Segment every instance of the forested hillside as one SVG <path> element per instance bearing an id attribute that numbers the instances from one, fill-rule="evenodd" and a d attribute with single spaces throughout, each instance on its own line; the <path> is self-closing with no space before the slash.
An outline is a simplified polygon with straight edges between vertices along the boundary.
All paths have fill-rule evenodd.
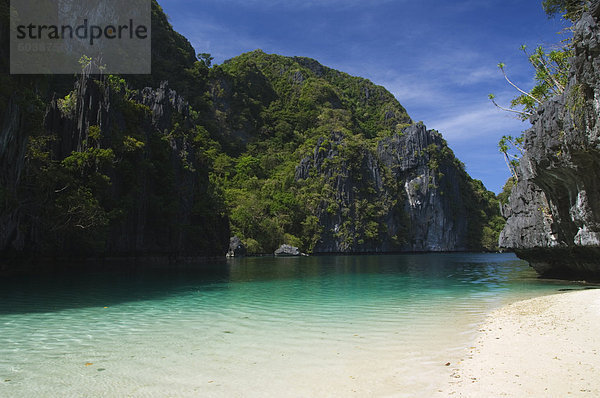
<path id="1" fill-rule="evenodd" d="M 259 50 L 239 56 L 212 69 L 209 76 L 210 99 L 215 118 L 213 129 L 224 152 L 216 157 L 214 172 L 217 183 L 223 188 L 230 213 L 232 232 L 242 237 L 252 252 L 271 252 L 283 242 L 298 246 L 309 252 L 331 252 L 460 250 L 494 248 L 498 229 L 502 226 L 494 196 L 468 176 L 439 133 L 426 130 L 423 125 L 413 123 L 405 110 L 387 90 L 366 80 L 327 68 L 312 59 L 269 55 Z"/>
<path id="2" fill-rule="evenodd" d="M 413 122 L 391 92 L 364 79 L 331 69 L 311 59 L 266 54 L 258 49 L 213 66 L 209 54 L 196 55 L 188 41 L 173 30 L 157 2 L 153 1 L 153 31 L 152 76 L 90 75 L 85 63 L 79 76 L 12 76 L 8 74 L 7 0 L 1 0 L 0 141 L 1 184 L 0 245 L 5 261 L 21 257 L 88 256 L 161 257 L 172 259 L 225 254 L 229 236 L 238 235 L 252 253 L 269 253 L 285 242 L 310 253 L 329 252 L 442 251 L 494 249 L 503 224 L 495 195 L 469 176 L 439 133 Z"/>

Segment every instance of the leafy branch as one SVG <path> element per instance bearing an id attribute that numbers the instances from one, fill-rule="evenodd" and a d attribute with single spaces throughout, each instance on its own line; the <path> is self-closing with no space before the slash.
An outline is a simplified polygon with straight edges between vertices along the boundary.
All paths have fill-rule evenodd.
<path id="1" fill-rule="evenodd" d="M 519 158 L 523 155 L 525 151 L 524 146 L 524 136 L 522 133 L 520 136 L 515 138 L 510 135 L 504 135 L 498 143 L 498 147 L 501 153 L 503 153 L 506 164 L 515 180 L 518 181 L 518 176 L 516 170 L 519 163 Z M 514 152 L 516 151 L 517 153 L 511 153 L 511 149 Z"/>
<path id="2" fill-rule="evenodd" d="M 520 88 L 509 79 L 504 68 L 505 68 L 505 64 L 501 62 L 501 63 L 498 64 L 498 67 L 501 71 L 506 81 L 524 96 L 530 99 L 539 104 L 541 104 L 540 100 L 529 93 L 528 93 Z M 526 46 L 522 46 L 523 49 Z M 521 97 L 516 97 L 519 98 Z"/>
<path id="3" fill-rule="evenodd" d="M 546 100 L 556 95 L 564 93 L 568 78 L 568 71 L 569 67 L 568 60 L 572 53 L 572 49 L 568 43 L 562 49 L 547 51 L 539 45 L 531 54 L 527 50 L 527 46 L 523 45 L 521 49 L 527 57 L 535 72 L 534 78 L 536 83 L 534 87 L 528 92 L 522 89 L 509 78 L 505 70 L 506 65 L 502 62 L 497 65 L 507 82 L 520 93 L 512 100 L 509 107 L 500 106 L 495 100 L 495 94 L 489 94 L 489 98 L 495 106 L 502 110 L 518 114 L 524 120 L 530 117 L 541 104 Z"/>
<path id="4" fill-rule="evenodd" d="M 495 100 L 495 98 L 496 98 L 494 94 L 489 94 L 488 97 L 495 106 L 503 111 L 515 113 L 524 118 L 526 118 L 532 115 L 531 113 L 512 109 L 504 107 L 498 104 Z"/>
<path id="5" fill-rule="evenodd" d="M 589 8 L 588 2 L 585 0 L 544 0 L 542 4 L 544 10 L 549 17 L 553 17 L 561 13 L 562 18 L 574 22 L 578 20 L 581 16 L 581 14 Z"/>
<path id="6" fill-rule="evenodd" d="M 520 50 L 524 52 L 535 71 L 535 86 L 528 92 L 522 89 L 509 78 L 506 72 L 504 63 L 499 63 L 498 67 L 508 83 L 520 93 L 512 100 L 509 107 L 499 105 L 494 94 L 489 94 L 489 98 L 496 107 L 504 111 L 514 113 L 524 120 L 532 116 L 540 105 L 549 98 L 563 93 L 567 84 L 569 67 L 568 60 L 572 53 L 570 43 L 558 50 L 546 51 L 540 45 L 530 54 L 524 44 Z M 503 153 L 506 164 L 515 180 L 519 180 L 516 172 L 520 157 L 524 154 L 524 137 L 523 134 L 515 138 L 509 135 L 503 136 L 498 144 L 499 151 Z"/>

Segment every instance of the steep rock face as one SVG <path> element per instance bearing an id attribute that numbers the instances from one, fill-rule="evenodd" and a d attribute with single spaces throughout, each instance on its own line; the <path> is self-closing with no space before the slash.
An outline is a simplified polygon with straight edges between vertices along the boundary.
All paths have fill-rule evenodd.
<path id="1" fill-rule="evenodd" d="M 76 82 L 72 100 L 75 106 L 63 111 L 59 108 L 59 102 L 56 98 L 50 103 L 44 119 L 45 129 L 51 133 L 58 133 L 60 138 L 56 150 L 57 158 L 63 158 L 75 151 L 81 152 L 86 149 L 86 141 L 90 126 L 95 125 L 105 129 L 111 122 L 111 104 L 109 86 L 97 84 L 91 76 L 85 73 Z"/>
<path id="2" fill-rule="evenodd" d="M 15 202 L 16 194 L 23 172 L 27 138 L 23 132 L 30 130 L 38 117 L 37 110 L 32 101 L 34 97 L 31 93 L 32 83 L 36 83 L 36 79 L 24 79 L 18 80 L 9 75 L 9 0 L 0 0 L 0 7 L 0 248 L 9 247 L 16 249 L 22 248 L 26 237 L 18 227 L 22 221 L 23 214 L 18 208 L 10 212 L 4 210 Z"/>
<path id="3" fill-rule="evenodd" d="M 211 207 L 220 205 L 210 195 L 207 166 L 202 162 L 199 148 L 194 148 L 188 136 L 178 129 L 193 130 L 193 123 L 188 117 L 188 105 L 165 81 L 158 89 L 145 88 L 137 95 L 136 102 L 148 108 L 150 117 L 141 120 L 145 135 L 142 142 L 151 143 L 160 141 L 166 143 L 160 148 L 147 148 L 142 156 L 157 166 L 165 168 L 166 178 L 156 177 L 152 168 L 137 173 L 137 192 L 133 194 L 134 205 L 124 221 L 113 226 L 107 246 L 109 253 L 121 254 L 166 255 L 174 257 L 217 256 L 224 255 L 227 251 L 229 231 L 227 218 L 217 213 L 210 213 Z M 93 118 L 100 119 L 113 117 L 112 127 L 121 124 L 123 129 L 127 129 L 126 116 L 112 110 L 110 102 L 103 105 L 89 106 Z M 124 195 L 129 188 L 119 181 L 119 175 L 114 175 L 116 196 Z M 152 199 L 165 198 L 168 209 L 157 209 Z M 80 115 L 78 120 L 89 119 L 84 115 Z M 162 224 L 156 221 L 168 217 Z M 107 102 L 105 96 L 98 102 Z M 87 98 L 83 92 L 82 98 Z M 95 112 L 100 112 L 97 118 Z"/>
<path id="4" fill-rule="evenodd" d="M 319 139 L 311 157 L 304 158 L 296 169 L 296 179 L 300 181 L 310 181 L 319 178 L 325 186 L 320 203 L 315 210 L 315 215 L 318 219 L 321 230 L 320 238 L 312 251 L 317 252 L 377 252 L 383 250 L 382 244 L 388 235 L 382 227 L 382 217 L 389 213 L 395 202 L 384 187 L 382 171 L 374 153 L 361 146 L 354 146 L 348 137 L 334 131 L 330 137 Z M 375 214 L 381 214 L 377 221 L 373 220 Z"/>
<path id="5" fill-rule="evenodd" d="M 220 256 L 226 254 L 229 237 L 228 221 L 208 179 L 208 166 L 204 163 L 198 130 L 188 115 L 188 104 L 164 82 L 158 89 L 148 88 L 126 94 L 125 88 L 103 76 L 90 76 L 84 72 L 77 81 L 75 89 L 65 100 L 53 100 L 48 107 L 44 120 L 45 133 L 37 155 L 31 153 L 29 163 L 21 163 L 21 167 L 29 170 L 27 185 L 45 186 L 32 193 L 26 191 L 21 194 L 33 198 L 35 203 L 24 210 L 26 217 L 15 228 L 25 237 L 16 236 L 3 243 L 2 250 L 18 256 L 20 252 L 35 253 L 43 257 L 67 254 L 79 257 L 97 256 L 108 257 L 157 257 L 175 261 L 206 256 Z M 4 218 L 21 212 L 13 211 L 3 213 Z"/>
<path id="6" fill-rule="evenodd" d="M 1 188 L 2 201 L 6 200 L 10 197 L 14 197 L 23 170 L 23 166 L 26 147 L 26 139 L 20 133 L 21 129 L 24 124 L 22 113 L 20 107 L 13 98 L 10 98 L 7 107 L 3 109 L 0 118 L 0 166 L 2 171 L 1 180 Z M 9 212 L 1 211 L 0 216 L 0 247 L 12 247 L 17 250 L 22 249 L 24 242 L 24 236 L 18 227 L 21 219 L 21 213 L 18 211 Z"/>
<path id="7" fill-rule="evenodd" d="M 332 133 L 330 137 L 320 139 L 311 156 L 304 158 L 296 169 L 296 180 L 301 181 L 320 178 L 328 193 L 314 212 L 322 228 L 320 239 L 315 246 L 314 252 L 379 252 L 402 251 L 456 251 L 479 248 L 478 244 L 470 234 L 469 223 L 477 223 L 477 216 L 469 217 L 469 213 L 481 210 L 469 207 L 474 203 L 474 193 L 469 184 L 469 179 L 439 133 L 425 128 L 423 124 L 415 124 L 404 129 L 401 133 L 382 139 L 374 151 L 364 147 L 352 148 L 351 139 L 340 133 Z"/>
<path id="8" fill-rule="evenodd" d="M 159 261 L 222 255 L 226 252 L 229 235 L 228 222 L 221 198 L 208 177 L 210 162 L 204 152 L 207 140 L 197 116 L 189 116 L 189 107 L 180 94 L 199 102 L 190 95 L 201 90 L 209 67 L 196 63 L 195 51 L 186 39 L 174 31 L 156 0 L 152 0 L 153 45 L 152 50 L 152 75 L 129 75 L 126 82 L 120 77 L 80 76 L 72 93 L 74 80 L 73 76 L 21 76 L 8 74 L 8 36 L 9 0 L 0 0 L 0 267 L 31 264 L 31 260 L 57 257 L 159 257 Z M 169 79 L 170 84 L 160 84 Z"/>
<path id="9" fill-rule="evenodd" d="M 403 134 L 381 141 L 378 146 L 378 155 L 384 165 L 390 169 L 394 178 L 402 184 L 406 197 L 402 211 L 408 215 L 410 240 L 406 244 L 405 249 L 415 251 L 447 251 L 466 250 L 469 246 L 467 240 L 467 208 L 461 201 L 459 169 L 452 163 L 440 161 L 440 151 L 447 147 L 440 134 L 431 130 L 427 131 L 423 125 L 417 124 L 404 130 Z M 398 231 L 402 226 L 388 219 L 389 231 Z"/>
<path id="10" fill-rule="evenodd" d="M 508 222 L 500 237 L 500 246 L 515 250 L 518 256 L 526 260 L 542 275 L 565 277 L 600 277 L 600 127 L 597 122 L 600 115 L 600 43 L 599 8 L 597 2 L 590 13 L 586 13 L 576 25 L 574 34 L 575 54 L 571 61 L 570 80 L 564 93 L 546 102 L 531 119 L 533 127 L 525 133 L 525 154 L 520 163 L 518 172 L 519 180 L 512 190 L 508 203 L 502 210 Z"/>

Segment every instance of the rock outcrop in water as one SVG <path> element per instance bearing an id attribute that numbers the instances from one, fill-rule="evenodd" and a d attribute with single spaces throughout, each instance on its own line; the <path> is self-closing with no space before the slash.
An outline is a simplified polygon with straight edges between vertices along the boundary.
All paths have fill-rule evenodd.
<path id="1" fill-rule="evenodd" d="M 240 238 L 236 236 L 230 238 L 229 250 L 226 256 L 229 257 L 243 257 L 247 254 L 246 249 L 242 242 Z"/>
<path id="2" fill-rule="evenodd" d="M 276 256 L 280 256 L 284 257 L 289 256 L 303 256 L 306 254 L 301 253 L 298 247 L 293 246 L 285 244 L 282 244 L 276 251 L 275 249 L 274 255 Z"/>
<path id="3" fill-rule="evenodd" d="M 382 140 L 378 145 L 377 153 L 381 163 L 389 169 L 393 178 L 401 184 L 406 198 L 401 210 L 406 216 L 404 220 L 396 215 L 388 218 L 388 228 L 391 233 L 404 229 L 410 237 L 406 243 L 406 249 L 413 251 L 449 251 L 464 250 L 476 248 L 477 243 L 472 241 L 468 233 L 469 224 L 477 222 L 477 216 L 471 213 L 476 209 L 468 207 L 473 204 L 473 187 L 469 185 L 470 180 L 461 163 L 457 161 L 441 135 L 437 131 L 426 130 L 424 125 L 417 124 L 403 130 L 402 134 Z M 408 232 L 403 222 L 397 223 L 398 219 L 408 222 Z"/>
<path id="4" fill-rule="evenodd" d="M 600 115 L 600 10 L 599 3 L 595 2 L 590 13 L 585 13 L 575 27 L 574 38 L 574 56 L 571 60 L 570 79 L 564 93 L 544 103 L 531 119 L 532 127 L 525 134 L 525 153 L 520 162 L 518 173 L 519 181 L 513 188 L 507 205 L 502 210 L 508 222 L 500 237 L 500 245 L 515 251 L 518 256 L 526 260 L 543 276 L 600 278 L 600 126 L 598 122 Z"/>
<path id="5" fill-rule="evenodd" d="M 0 126 L 0 166 L 2 170 L 2 196 L 8 195 L 11 192 L 15 192 L 22 172 L 26 146 L 26 137 L 21 134 L 22 128 L 26 122 L 21 107 L 12 96 L 8 101 L 1 119 L 3 123 Z M 0 215 L 0 247 L 6 247 L 12 245 L 18 249 L 23 247 L 24 243 L 24 236 L 19 228 L 21 221 L 21 215 L 17 212 L 2 212 Z"/>

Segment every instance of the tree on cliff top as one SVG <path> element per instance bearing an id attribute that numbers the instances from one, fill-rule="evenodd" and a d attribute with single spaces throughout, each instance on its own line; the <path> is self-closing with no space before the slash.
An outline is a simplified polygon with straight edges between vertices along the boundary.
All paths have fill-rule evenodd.
<path id="1" fill-rule="evenodd" d="M 529 91 L 523 90 L 510 79 L 506 72 L 504 63 L 499 63 L 498 66 L 507 82 L 520 93 L 511 102 L 509 107 L 503 107 L 496 102 L 494 94 L 490 94 L 489 98 L 495 106 L 503 110 L 517 114 L 524 121 L 534 114 L 536 109 L 545 101 L 554 96 L 564 92 L 568 80 L 569 60 L 572 55 L 572 47 L 571 38 L 562 41 L 559 48 L 550 50 L 539 46 L 530 54 L 524 44 L 520 49 L 525 53 L 534 69 L 535 86 Z M 586 10 L 589 2 L 582 0 L 544 0 L 542 5 L 547 15 L 552 17 L 562 12 L 562 18 L 574 21 L 580 17 L 582 12 Z M 517 180 L 516 167 L 523 152 L 523 132 L 520 135 L 514 138 L 510 135 L 504 135 L 498 145 L 500 151 L 503 155 L 513 178 Z"/>
<path id="2" fill-rule="evenodd" d="M 589 1 L 581 0 L 544 0 L 542 4 L 544 10 L 549 17 L 553 17 L 561 13 L 562 18 L 567 19 L 573 22 L 579 19 L 582 13 L 586 10 Z"/>

